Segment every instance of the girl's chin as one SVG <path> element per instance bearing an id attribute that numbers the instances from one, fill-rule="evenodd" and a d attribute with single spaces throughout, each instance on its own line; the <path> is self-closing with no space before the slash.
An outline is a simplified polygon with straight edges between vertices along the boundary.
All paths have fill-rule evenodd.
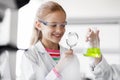
<path id="1" fill-rule="evenodd" d="M 53 42 L 58 44 L 60 41 L 61 40 L 54 40 Z"/>

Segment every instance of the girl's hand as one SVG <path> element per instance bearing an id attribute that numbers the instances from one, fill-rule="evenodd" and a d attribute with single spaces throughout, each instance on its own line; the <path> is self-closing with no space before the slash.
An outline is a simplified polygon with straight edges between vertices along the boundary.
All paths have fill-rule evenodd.
<path id="1" fill-rule="evenodd" d="M 100 48 L 100 43 L 99 34 L 99 30 L 95 29 L 93 29 L 89 28 L 86 36 L 86 42 L 88 42 L 90 47 L 96 48 Z M 91 64 L 95 64 L 95 65 L 99 63 L 102 59 L 102 55 L 98 58 L 94 58 L 94 61 L 92 57 L 91 61 Z"/>
<path id="2" fill-rule="evenodd" d="M 58 63 L 55 67 L 55 69 L 59 72 L 61 72 L 64 67 L 65 69 L 65 67 L 67 64 L 67 62 L 68 64 L 73 56 L 73 50 L 71 49 L 69 50 L 67 50 L 61 57 L 61 58 Z"/>
<path id="3" fill-rule="evenodd" d="M 99 48 L 100 46 L 99 34 L 99 30 L 94 30 L 90 28 L 89 27 L 86 37 L 86 42 L 89 42 L 89 44 L 91 47 L 95 47 Z"/>

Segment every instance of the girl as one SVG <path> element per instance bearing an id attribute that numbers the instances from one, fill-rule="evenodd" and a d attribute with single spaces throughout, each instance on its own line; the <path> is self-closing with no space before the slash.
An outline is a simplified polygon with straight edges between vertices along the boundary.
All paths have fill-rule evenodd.
<path id="1" fill-rule="evenodd" d="M 21 72 L 20 80 L 80 80 L 79 63 L 76 56 L 74 55 L 72 49 L 68 50 L 61 46 L 59 44 L 60 41 L 65 32 L 65 27 L 67 23 L 66 20 L 66 13 L 62 7 L 57 3 L 52 1 L 45 2 L 47 3 L 42 4 L 38 10 L 36 17 L 34 29 L 34 33 L 33 38 L 31 44 L 33 45 L 27 50 L 26 50 L 22 57 Z"/>

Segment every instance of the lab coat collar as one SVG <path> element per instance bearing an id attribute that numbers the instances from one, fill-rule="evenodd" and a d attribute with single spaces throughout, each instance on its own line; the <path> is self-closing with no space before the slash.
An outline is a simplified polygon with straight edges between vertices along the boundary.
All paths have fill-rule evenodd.
<path id="1" fill-rule="evenodd" d="M 47 52 L 44 47 L 42 43 L 40 42 L 42 41 L 38 41 L 35 45 L 35 47 L 39 53 L 44 53 L 42 54 L 46 53 L 47 53 Z M 65 53 L 63 52 L 67 50 L 67 49 L 60 45 L 60 54 Z"/>
<path id="2" fill-rule="evenodd" d="M 47 57 L 47 59 L 50 63 L 51 65 L 52 63 L 53 68 L 56 64 L 56 63 L 48 53 L 45 49 L 42 43 L 40 42 L 42 41 L 38 41 L 35 45 L 35 48 L 38 52 L 38 54 L 42 54 L 42 55 Z M 49 64 L 49 63 L 48 62 L 48 64 Z"/>

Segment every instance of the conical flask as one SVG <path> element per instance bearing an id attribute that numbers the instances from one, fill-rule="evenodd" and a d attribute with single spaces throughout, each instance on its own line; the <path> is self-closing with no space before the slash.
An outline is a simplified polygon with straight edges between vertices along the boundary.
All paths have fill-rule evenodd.
<path id="1" fill-rule="evenodd" d="M 101 56 L 101 52 L 99 46 L 99 39 L 96 33 L 97 32 L 97 28 L 92 28 L 92 29 L 94 32 L 94 40 L 93 38 L 92 43 L 89 41 L 85 43 L 85 49 L 83 51 L 83 55 L 89 57 L 99 58 Z"/>

